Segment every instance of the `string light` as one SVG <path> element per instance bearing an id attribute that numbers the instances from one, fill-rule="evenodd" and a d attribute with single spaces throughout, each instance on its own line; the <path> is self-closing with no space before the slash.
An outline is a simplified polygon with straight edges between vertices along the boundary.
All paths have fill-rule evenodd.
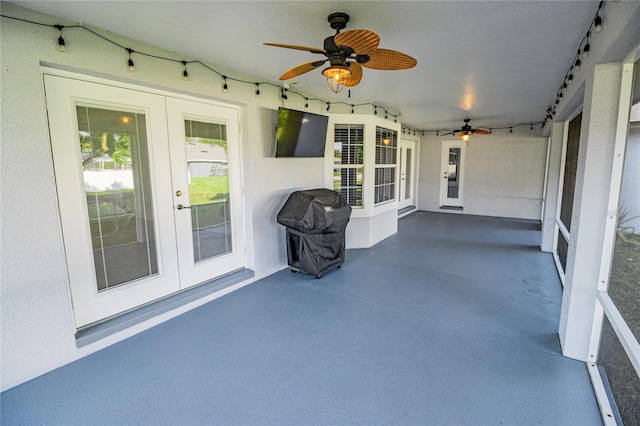
<path id="1" fill-rule="evenodd" d="M 255 83 L 256 87 L 255 96 L 256 98 L 260 98 L 261 95 L 259 85 L 261 84 L 259 83 Z"/>
<path id="2" fill-rule="evenodd" d="M 353 115 L 354 111 L 354 106 L 352 103 L 351 108 L 351 112 Z"/>
<path id="3" fill-rule="evenodd" d="M 184 67 L 183 73 L 183 77 L 182 77 L 184 81 L 188 81 L 189 80 L 189 76 L 186 65 L 187 65 L 187 63 L 186 61 L 182 61 L 182 63 Z"/>
<path id="4" fill-rule="evenodd" d="M 128 51 L 129 58 L 128 56 L 128 63 L 129 71 L 135 71 L 134 63 L 131 57 L 131 55 L 134 51 L 132 49 L 128 48 L 125 49 Z"/>
<path id="5" fill-rule="evenodd" d="M 194 63 L 207 69 L 223 79 L 223 85 L 222 89 L 224 93 L 228 93 L 228 80 L 246 84 L 254 84 L 256 87 L 256 98 L 260 91 L 259 85 L 264 84 L 275 87 L 280 85 L 268 82 L 253 82 L 226 76 L 221 73 L 200 60 L 189 61 L 156 55 L 134 50 L 123 45 L 87 27 L 80 25 L 71 25 L 65 26 L 57 24 L 50 24 L 23 19 L 0 14 L 2 18 L 15 20 L 30 24 L 38 25 L 57 29 L 59 31 L 58 44 L 59 51 L 65 51 L 66 43 L 62 33 L 64 29 L 76 28 L 80 30 L 89 32 L 106 42 L 111 44 L 126 51 L 128 56 L 127 61 L 127 65 L 130 71 L 135 71 L 135 65 L 132 56 L 133 52 L 139 55 L 180 64 L 183 65 L 182 79 L 189 80 L 189 74 L 186 65 Z M 370 102 L 355 104 L 340 102 L 333 102 L 335 103 L 350 106 L 355 114 L 355 107 L 369 105 L 374 107 L 374 115 L 378 113 L 378 107 L 383 108 Z M 291 91 L 305 100 L 305 108 L 309 108 L 309 101 L 316 101 L 326 103 L 329 111 L 330 104 L 321 99 L 308 97 L 299 92 Z M 396 115 L 392 114 L 396 123 L 401 114 Z M 385 108 L 385 119 L 389 118 Z M 285 90 L 284 99 L 288 98 Z"/>
<path id="6" fill-rule="evenodd" d="M 577 71 L 581 68 L 582 62 L 580 58 L 584 59 L 588 58 L 591 50 L 590 38 L 592 34 L 592 27 L 595 32 L 601 32 L 603 27 L 603 20 L 600 13 L 605 4 L 605 0 L 601 0 L 595 15 L 585 35 L 580 42 L 580 46 L 577 51 L 576 55 L 570 66 L 560 87 L 557 93 L 555 103 L 553 109 L 549 108 L 547 111 L 546 117 L 543 123 L 543 128 L 547 120 L 551 120 L 556 113 L 556 105 L 558 105 L 563 97 L 563 93 L 567 92 L 568 85 L 572 84 L 574 78 L 573 71 Z"/>
<path id="7" fill-rule="evenodd" d="M 596 32 L 600 32 L 602 31 L 603 23 L 602 17 L 598 15 L 596 15 L 596 17 L 594 21 L 594 28 Z"/>
<path id="8" fill-rule="evenodd" d="M 65 41 L 62 35 L 62 29 L 65 27 L 61 25 L 54 25 L 54 27 L 58 29 L 60 33 L 58 40 L 58 45 L 60 53 L 61 52 L 65 52 Z"/>
<path id="9" fill-rule="evenodd" d="M 586 59 L 589 56 L 590 48 L 589 40 L 590 34 L 591 33 L 587 32 L 586 39 L 586 43 L 584 46 L 582 50 L 582 57 Z"/>
<path id="10" fill-rule="evenodd" d="M 329 102 L 325 103 L 327 104 L 326 111 L 330 111 L 330 107 L 331 103 Z"/>

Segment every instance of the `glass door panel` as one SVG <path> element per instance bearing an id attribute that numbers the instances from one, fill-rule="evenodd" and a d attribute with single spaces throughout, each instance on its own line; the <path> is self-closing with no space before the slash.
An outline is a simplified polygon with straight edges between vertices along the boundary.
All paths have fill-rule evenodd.
<path id="1" fill-rule="evenodd" d="M 459 175 L 458 171 L 460 166 L 460 148 L 449 148 L 449 159 L 447 171 L 448 182 L 447 183 L 447 198 L 455 199 L 459 198 Z"/>
<path id="2" fill-rule="evenodd" d="M 408 147 L 405 151 L 405 164 L 404 162 L 405 167 L 404 178 L 405 184 L 404 199 L 407 200 L 412 198 L 412 184 L 411 186 L 412 178 L 412 149 Z"/>
<path id="3" fill-rule="evenodd" d="M 229 191 L 229 171 L 227 145 L 227 129 L 224 123 L 209 123 L 192 120 L 185 120 L 185 137 L 187 162 L 189 197 L 191 209 L 191 220 L 192 224 L 194 261 L 198 262 L 232 251 L 232 241 Z"/>
<path id="4" fill-rule="evenodd" d="M 443 141 L 443 149 L 441 169 L 442 174 L 441 187 L 441 207 L 463 207 L 463 173 L 465 149 L 466 145 L 463 141 Z"/>
<path id="5" fill-rule="evenodd" d="M 414 154 L 416 145 L 415 141 L 401 140 L 400 144 L 401 148 L 401 153 L 400 158 L 401 162 L 400 167 L 400 198 L 398 208 L 400 209 L 415 205 L 414 202 L 414 183 L 415 156 Z"/>
<path id="6" fill-rule="evenodd" d="M 157 274 L 158 269 L 153 200 L 151 192 L 151 183 L 148 142 L 146 132 L 146 118 L 144 112 L 115 110 L 91 107 L 86 105 L 76 105 L 79 140 L 88 218 L 90 228 L 97 287 L 101 291 L 142 278 Z"/>

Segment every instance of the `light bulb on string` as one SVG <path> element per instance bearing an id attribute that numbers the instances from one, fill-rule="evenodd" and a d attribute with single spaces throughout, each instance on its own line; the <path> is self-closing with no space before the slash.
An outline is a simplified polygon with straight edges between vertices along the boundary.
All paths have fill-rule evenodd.
<path id="1" fill-rule="evenodd" d="M 228 89 L 227 78 L 226 76 L 223 76 L 224 83 L 223 86 L 223 91 L 224 93 L 228 93 Z"/>
<path id="2" fill-rule="evenodd" d="M 586 42 L 582 50 L 582 57 L 586 59 L 589 56 L 590 48 L 589 40 L 590 34 L 588 31 L 586 37 Z"/>
<path id="3" fill-rule="evenodd" d="M 584 58 L 588 58 L 590 50 L 590 45 L 587 40 L 587 42 L 584 47 L 582 51 L 582 57 Z"/>
<path id="4" fill-rule="evenodd" d="M 129 55 L 128 59 L 128 63 L 129 71 L 135 71 L 134 63 L 131 57 L 131 55 L 134 51 L 132 49 L 128 48 L 125 50 L 127 50 Z"/>
<path id="5" fill-rule="evenodd" d="M 307 98 L 305 98 L 305 108 L 308 108 L 309 104 L 308 103 L 309 99 Z"/>
<path id="6" fill-rule="evenodd" d="M 58 29 L 60 33 L 58 39 L 58 47 L 60 52 L 65 52 L 65 41 L 62 35 L 62 29 L 65 27 L 61 25 L 54 25 L 54 27 Z"/>
<path id="7" fill-rule="evenodd" d="M 182 61 L 182 63 L 184 67 L 183 73 L 183 77 L 182 77 L 184 81 L 188 81 L 189 80 L 189 76 L 186 65 L 187 65 L 187 63 L 186 61 Z"/>
<path id="8" fill-rule="evenodd" d="M 260 98 L 261 95 L 259 85 L 261 84 L 259 83 L 255 83 L 256 87 L 255 96 L 256 98 Z"/>
<path id="9" fill-rule="evenodd" d="M 602 17 L 598 14 L 597 14 L 594 20 L 594 28 L 596 32 L 601 32 L 603 27 L 603 22 Z"/>

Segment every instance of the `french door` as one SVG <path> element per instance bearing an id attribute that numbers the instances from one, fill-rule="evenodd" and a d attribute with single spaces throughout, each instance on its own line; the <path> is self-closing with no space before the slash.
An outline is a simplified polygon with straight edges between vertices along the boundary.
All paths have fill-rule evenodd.
<path id="1" fill-rule="evenodd" d="M 243 267 L 244 261 L 243 223 L 239 163 L 238 111 L 232 108 L 104 84 L 45 74 L 45 88 L 59 205 L 76 327 L 80 328 Z"/>
<path id="2" fill-rule="evenodd" d="M 415 189 L 415 165 L 416 161 L 415 156 L 415 149 L 416 145 L 415 141 L 401 140 L 400 145 L 401 150 L 400 161 L 400 195 L 398 208 L 400 209 L 415 205 L 414 197 Z"/>
<path id="3" fill-rule="evenodd" d="M 463 207 L 464 195 L 464 164 L 466 148 L 466 143 L 462 141 L 443 141 L 441 166 L 440 207 Z"/>

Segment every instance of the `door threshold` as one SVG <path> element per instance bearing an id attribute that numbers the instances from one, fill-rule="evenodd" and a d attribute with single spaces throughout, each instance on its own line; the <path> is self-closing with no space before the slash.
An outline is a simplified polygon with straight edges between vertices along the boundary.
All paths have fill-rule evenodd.
<path id="1" fill-rule="evenodd" d="M 405 207 L 401 209 L 398 210 L 398 218 L 404 217 L 405 216 L 416 211 L 417 211 L 417 207 L 412 205 L 412 206 Z"/>
<path id="2" fill-rule="evenodd" d="M 459 206 L 440 206 L 439 208 L 442 210 L 450 210 L 463 211 L 463 207 Z"/>
<path id="3" fill-rule="evenodd" d="M 180 307 L 231 286 L 252 279 L 255 273 L 249 269 L 241 269 L 201 284 L 178 292 L 161 299 L 114 316 L 102 321 L 78 330 L 75 336 L 77 348 L 82 347 L 101 339 Z"/>

